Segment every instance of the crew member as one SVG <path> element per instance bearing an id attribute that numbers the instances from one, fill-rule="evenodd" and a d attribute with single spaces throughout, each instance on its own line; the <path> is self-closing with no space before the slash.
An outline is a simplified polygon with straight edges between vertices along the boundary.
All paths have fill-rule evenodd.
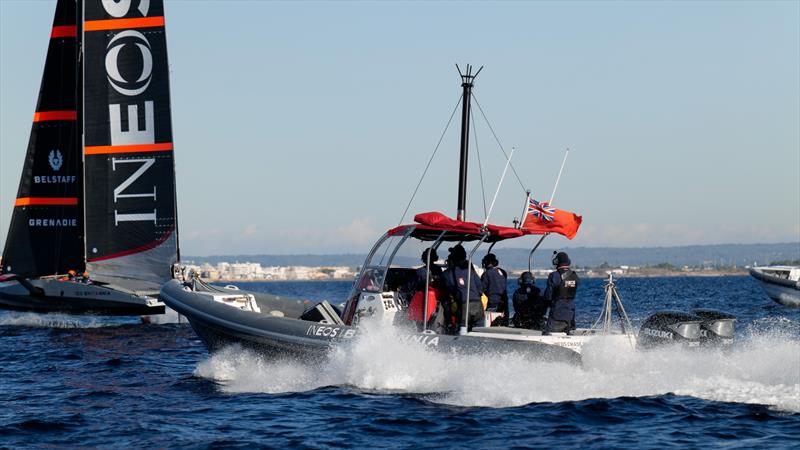
<path id="1" fill-rule="evenodd" d="M 435 263 L 439 258 L 434 248 L 426 248 L 420 257 L 424 265 L 416 270 L 412 281 L 413 285 L 409 292 L 414 292 L 409 304 L 407 318 L 416 323 L 419 330 L 423 330 L 424 320 L 428 320 L 428 329 L 432 330 L 437 333 L 443 333 L 445 321 L 444 314 L 444 309 L 439 300 L 443 295 L 440 290 L 441 277 L 442 271 L 441 267 Z M 424 319 L 422 312 L 425 308 L 425 296 L 426 282 L 428 290 L 428 306 Z M 426 279 L 430 273 L 430 280 Z M 430 260 L 430 269 L 427 267 Z"/>
<path id="2" fill-rule="evenodd" d="M 59 278 L 59 281 L 75 281 L 77 273 L 75 270 L 69 270 L 66 275 Z"/>
<path id="3" fill-rule="evenodd" d="M 571 262 L 566 252 L 557 252 L 551 260 L 556 269 L 549 274 L 544 296 L 549 304 L 549 313 L 547 327 L 547 332 L 567 332 L 575 328 L 575 306 L 574 301 L 576 294 L 579 280 L 577 274 L 570 268 Z"/>
<path id="4" fill-rule="evenodd" d="M 424 250 L 421 256 L 423 266 L 417 269 L 415 273 L 415 283 L 414 290 L 420 291 L 424 291 L 429 271 L 430 273 L 429 286 L 433 286 L 439 282 L 442 273 L 442 269 L 439 265 L 435 264 L 439 257 L 435 249 L 431 247 Z M 430 261 L 430 269 L 428 266 L 428 261 Z"/>
<path id="5" fill-rule="evenodd" d="M 487 253 L 482 260 L 482 265 L 485 270 L 481 277 L 483 291 L 488 299 L 488 303 L 487 310 L 491 311 L 504 312 L 508 311 L 507 278 L 507 272 L 498 266 L 499 262 L 495 254 Z"/>
<path id="6" fill-rule="evenodd" d="M 535 279 L 532 273 L 527 271 L 522 273 L 518 280 L 519 287 L 514 292 L 512 298 L 515 313 L 512 321 L 515 327 L 539 330 L 543 330 L 545 325 L 544 317 L 548 307 L 547 303 L 540 295 L 540 289 L 535 286 Z"/>
<path id="7" fill-rule="evenodd" d="M 450 249 L 450 268 L 442 274 L 442 279 L 449 293 L 456 302 L 457 307 L 455 329 L 464 325 L 464 311 L 469 301 L 467 324 L 468 322 L 468 330 L 477 325 L 482 327 L 484 318 L 484 309 L 481 300 L 481 285 L 478 275 L 468 262 L 465 249 L 459 244 Z M 467 278 L 469 278 L 469 286 L 467 287 Z"/>

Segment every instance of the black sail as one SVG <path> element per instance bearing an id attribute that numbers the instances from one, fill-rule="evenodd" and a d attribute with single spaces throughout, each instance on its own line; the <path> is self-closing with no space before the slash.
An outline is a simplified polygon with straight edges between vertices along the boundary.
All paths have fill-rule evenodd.
<path id="1" fill-rule="evenodd" d="M 86 254 L 87 268 L 94 279 L 112 281 L 115 277 L 160 282 L 171 278 L 171 267 L 178 259 L 178 242 L 173 149 L 163 2 L 159 0 L 124 2 L 86 0 L 83 26 L 84 58 L 84 131 Z"/>
<path id="2" fill-rule="evenodd" d="M 11 272 L 29 277 L 63 274 L 72 269 L 81 271 L 84 265 L 81 208 L 82 163 L 76 132 L 78 128 L 76 107 L 78 99 L 76 41 L 76 0 L 58 0 L 37 105 L 17 196 L 3 255 L 1 273 Z"/>

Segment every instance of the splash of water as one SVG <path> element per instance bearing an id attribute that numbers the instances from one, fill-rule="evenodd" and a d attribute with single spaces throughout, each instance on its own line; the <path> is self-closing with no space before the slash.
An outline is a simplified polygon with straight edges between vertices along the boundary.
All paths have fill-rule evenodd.
<path id="1" fill-rule="evenodd" d="M 109 322 L 93 316 L 72 316 L 64 314 L 52 313 L 48 314 L 32 313 L 7 313 L 0 316 L 0 326 L 16 326 L 40 328 L 59 328 L 63 329 L 84 328 L 96 328 L 113 325 L 115 324 Z"/>
<path id="2" fill-rule="evenodd" d="M 418 344 L 400 341 L 396 330 L 366 327 L 361 337 L 350 346 L 333 349 L 328 364 L 312 367 L 289 361 L 271 361 L 237 347 L 231 347 L 200 363 L 195 372 L 197 376 L 220 381 L 222 391 L 276 393 L 306 391 L 329 385 L 351 386 L 368 391 L 430 394 L 433 401 L 452 405 L 502 407 L 523 405 L 528 403 L 574 401 L 592 398 L 639 397 L 671 393 L 718 401 L 764 404 L 786 411 L 800 412 L 800 339 L 782 334 L 755 334 L 748 337 L 729 353 L 717 351 L 690 351 L 678 348 L 664 348 L 646 352 L 633 350 L 610 340 L 596 339 L 584 346 L 583 368 L 560 363 L 535 362 L 516 355 L 499 355 L 495 357 L 442 355 Z"/>

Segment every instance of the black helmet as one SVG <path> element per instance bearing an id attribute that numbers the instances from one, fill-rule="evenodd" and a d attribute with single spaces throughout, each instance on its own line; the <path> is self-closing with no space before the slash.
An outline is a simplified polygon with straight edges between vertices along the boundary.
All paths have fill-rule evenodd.
<path id="1" fill-rule="evenodd" d="M 424 263 L 427 263 L 428 259 L 428 253 L 430 253 L 430 262 L 432 263 L 438 261 L 439 258 L 437 253 L 435 249 L 431 247 L 427 248 L 422 252 L 421 259 Z"/>
<path id="2" fill-rule="evenodd" d="M 557 267 L 566 266 L 570 266 L 571 262 L 569 256 L 564 252 L 557 252 L 557 254 L 554 250 L 554 256 L 552 260 L 552 264 Z"/>
<path id="3" fill-rule="evenodd" d="M 449 254 L 450 252 L 449 258 L 454 262 L 460 262 L 466 260 L 467 257 L 466 252 L 463 246 L 459 244 L 449 248 Z"/>
<path id="4" fill-rule="evenodd" d="M 532 273 L 528 271 L 526 271 L 521 274 L 518 280 L 518 282 L 520 286 L 529 285 L 533 285 L 535 281 L 534 277 Z"/>
<path id="5" fill-rule="evenodd" d="M 499 262 L 496 256 L 492 253 L 488 253 L 483 257 L 482 261 L 482 265 L 485 269 L 486 268 L 490 265 L 496 267 L 499 263 Z"/>

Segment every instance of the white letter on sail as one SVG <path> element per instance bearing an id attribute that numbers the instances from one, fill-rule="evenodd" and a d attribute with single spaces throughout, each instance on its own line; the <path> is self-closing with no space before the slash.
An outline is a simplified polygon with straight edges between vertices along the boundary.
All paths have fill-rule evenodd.
<path id="1" fill-rule="evenodd" d="M 156 186 L 153 186 L 153 193 L 125 194 L 121 193 L 138 179 L 142 175 L 155 163 L 155 158 L 126 159 L 118 160 L 116 158 L 112 158 L 112 170 L 116 170 L 116 164 L 133 163 L 143 163 L 135 172 L 122 183 L 114 189 L 114 202 L 116 203 L 119 198 L 131 198 L 152 197 L 154 202 L 156 200 Z"/>
<path id="2" fill-rule="evenodd" d="M 115 226 L 119 224 L 119 222 L 132 221 L 148 221 L 152 220 L 156 224 L 157 220 L 156 211 L 154 208 L 153 213 L 139 214 L 119 214 L 115 209 Z"/>
<path id="3" fill-rule="evenodd" d="M 122 131 L 121 105 L 117 104 L 113 104 L 109 105 L 111 137 L 111 145 L 151 144 L 155 142 L 154 127 L 154 110 L 153 101 L 145 101 L 145 122 L 143 130 L 139 128 L 138 113 L 138 105 L 128 105 L 128 131 Z"/>
<path id="4" fill-rule="evenodd" d="M 108 14 L 116 18 L 120 18 L 125 16 L 128 14 L 132 0 L 102 0 L 102 5 Z M 143 14 L 141 15 L 146 16 L 149 9 L 150 0 L 140 0 L 138 10 Z"/>

